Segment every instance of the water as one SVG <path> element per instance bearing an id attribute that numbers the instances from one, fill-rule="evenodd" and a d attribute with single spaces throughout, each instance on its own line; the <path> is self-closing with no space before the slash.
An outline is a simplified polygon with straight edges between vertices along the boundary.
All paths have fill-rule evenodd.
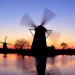
<path id="1" fill-rule="evenodd" d="M 22 56 L 15 54 L 8 54 L 7 57 L 3 57 L 3 54 L 0 54 L 0 75 L 37 75 L 36 67 L 35 66 L 35 58 L 34 57 L 24 56 L 24 59 Z M 50 57 L 47 58 L 46 69 L 46 73 L 49 73 L 49 75 L 75 75 L 75 56 L 74 55 L 72 56 L 63 55 L 65 56 L 61 55 L 60 55 L 52 58 Z"/>

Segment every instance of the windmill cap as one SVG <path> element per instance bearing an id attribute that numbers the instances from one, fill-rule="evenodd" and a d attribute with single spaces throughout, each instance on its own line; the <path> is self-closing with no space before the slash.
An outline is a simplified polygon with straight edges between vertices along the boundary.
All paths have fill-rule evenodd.
<path id="1" fill-rule="evenodd" d="M 35 30 L 41 30 L 46 31 L 46 28 L 44 26 L 40 25 L 38 27 L 37 26 Z"/>

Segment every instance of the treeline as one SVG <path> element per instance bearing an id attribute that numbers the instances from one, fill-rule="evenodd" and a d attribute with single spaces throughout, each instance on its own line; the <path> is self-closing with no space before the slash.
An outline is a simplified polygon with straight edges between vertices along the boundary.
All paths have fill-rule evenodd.
<path id="1" fill-rule="evenodd" d="M 47 47 L 46 51 L 45 52 L 46 56 L 50 56 L 61 55 L 75 55 L 75 49 L 56 49 L 52 47 Z M 26 55 L 33 56 L 35 55 L 35 51 L 34 53 L 33 50 L 29 49 L 11 49 L 3 50 L 1 47 L 0 52 L 0 53 L 4 54 L 3 53 L 9 54 L 7 53 L 14 53 L 22 55 Z M 41 55 L 43 54 L 42 52 Z M 38 53 L 40 53 L 39 51 Z"/>

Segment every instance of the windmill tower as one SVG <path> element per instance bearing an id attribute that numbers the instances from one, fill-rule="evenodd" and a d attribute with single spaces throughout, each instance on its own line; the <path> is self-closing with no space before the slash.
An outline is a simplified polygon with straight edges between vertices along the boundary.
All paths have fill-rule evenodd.
<path id="1" fill-rule="evenodd" d="M 48 37 L 45 36 L 46 30 L 47 32 L 46 28 L 41 25 L 39 25 L 39 26 L 35 28 L 35 33 L 32 45 L 31 50 L 36 54 L 34 55 L 39 55 L 40 54 L 41 56 L 41 53 L 46 53 L 46 46 L 47 48 L 46 39 Z M 53 30 L 49 30 L 51 34 L 51 32 Z"/>

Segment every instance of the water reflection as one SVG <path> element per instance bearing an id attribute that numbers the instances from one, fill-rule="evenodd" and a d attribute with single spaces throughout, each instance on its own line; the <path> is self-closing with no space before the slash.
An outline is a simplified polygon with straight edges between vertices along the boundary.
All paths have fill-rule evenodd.
<path id="1" fill-rule="evenodd" d="M 0 54 L 0 75 L 37 75 L 36 67 L 36 63 L 34 62 L 36 61 L 34 57 L 25 56 L 23 57 L 19 55 L 15 54 L 7 54 L 7 57 L 6 58 L 2 56 L 4 55 Z M 49 57 L 47 58 L 46 71 L 46 75 L 75 75 L 75 70 L 74 72 L 75 68 L 75 56 L 73 56 L 75 55 L 71 56 L 63 55 L 65 56 L 61 55 L 59 56 L 53 57 Z"/>
<path id="2" fill-rule="evenodd" d="M 17 55 L 17 65 L 16 63 L 17 68 L 19 68 L 22 72 L 23 73 L 28 75 L 29 74 L 33 75 L 36 74 L 35 61 L 36 60 L 32 57 L 26 56 L 23 57 L 19 55 Z"/>
<path id="3" fill-rule="evenodd" d="M 44 56 L 40 55 L 42 56 L 37 56 L 35 57 L 36 63 L 37 74 L 40 75 L 45 75 L 46 66 L 46 62 L 47 58 L 48 57 Z"/>
<path id="4" fill-rule="evenodd" d="M 47 72 L 46 70 L 46 75 L 61 75 L 61 73 L 59 69 L 55 64 L 56 61 L 54 60 L 56 60 L 55 57 L 56 56 L 51 56 L 53 57 L 49 57 L 47 60 L 47 64 L 46 68 Z M 49 60 L 50 60 L 50 61 L 49 62 Z"/>
<path id="5" fill-rule="evenodd" d="M 59 69 L 58 70 L 57 66 L 52 66 L 46 73 L 46 75 L 61 75 L 61 73 Z"/>
<path id="6" fill-rule="evenodd" d="M 7 57 L 7 54 L 2 55 L 5 57 Z"/>

